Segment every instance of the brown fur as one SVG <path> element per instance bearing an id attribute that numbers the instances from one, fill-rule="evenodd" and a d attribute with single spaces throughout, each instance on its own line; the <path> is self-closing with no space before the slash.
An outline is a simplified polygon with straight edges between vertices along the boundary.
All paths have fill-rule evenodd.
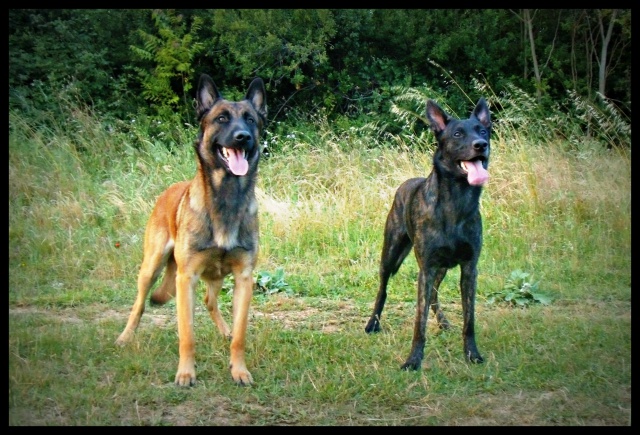
<path id="1" fill-rule="evenodd" d="M 197 157 L 197 172 L 192 180 L 173 184 L 160 195 L 146 227 L 144 243 L 144 256 L 138 277 L 138 292 L 127 325 L 115 343 L 122 345 L 131 340 L 143 313 L 148 292 L 165 268 L 164 280 L 151 297 L 152 302 L 162 304 L 176 296 L 180 359 L 174 383 L 181 386 L 195 385 L 194 292 L 198 280 L 202 279 L 206 285 L 205 303 L 212 319 L 222 334 L 230 339 L 230 367 L 232 379 L 239 385 L 250 385 L 253 381 L 245 362 L 245 342 L 249 309 L 253 291 L 253 273 L 258 253 L 258 231 L 257 204 L 254 191 L 260 152 L 259 138 L 266 121 L 266 94 L 262 80 L 258 78 L 252 80 L 244 100 L 236 102 L 224 100 L 209 76 L 203 74 L 198 87 L 197 110 L 200 121 L 200 134 L 194 145 Z M 222 286 L 224 277 L 232 273 L 235 281 L 233 293 L 233 330 L 229 328 L 218 308 L 217 298 Z M 247 158 L 239 157 L 243 152 Z"/>

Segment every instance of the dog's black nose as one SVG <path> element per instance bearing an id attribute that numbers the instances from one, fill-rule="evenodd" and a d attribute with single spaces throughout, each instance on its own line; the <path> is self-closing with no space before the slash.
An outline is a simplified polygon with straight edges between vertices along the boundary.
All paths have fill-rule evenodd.
<path id="1" fill-rule="evenodd" d="M 487 141 L 483 140 L 478 140 L 473 142 L 473 146 L 475 150 L 483 152 L 485 151 L 488 145 Z"/>
<path id="2" fill-rule="evenodd" d="M 234 133 L 234 140 L 238 143 L 244 143 L 250 141 L 252 137 L 250 133 L 247 131 L 242 131 L 242 130 Z"/>

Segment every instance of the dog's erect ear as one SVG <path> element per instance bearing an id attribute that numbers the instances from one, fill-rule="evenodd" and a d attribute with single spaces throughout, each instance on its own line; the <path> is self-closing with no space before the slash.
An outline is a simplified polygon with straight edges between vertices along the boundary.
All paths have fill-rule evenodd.
<path id="1" fill-rule="evenodd" d="M 481 97 L 478 102 L 472 114 L 474 116 L 488 129 L 491 129 L 492 124 L 491 123 L 491 119 L 490 112 L 485 99 Z"/>
<path id="2" fill-rule="evenodd" d="M 196 111 L 198 120 L 200 120 L 205 113 L 212 107 L 216 100 L 222 98 L 222 96 L 218 90 L 211 77 L 206 74 L 202 74 L 199 81 L 197 96 L 197 104 Z"/>
<path id="3" fill-rule="evenodd" d="M 249 100 L 256 109 L 262 118 L 263 124 L 266 124 L 267 117 L 267 113 L 266 92 L 263 80 L 257 76 L 251 83 L 246 94 L 245 99 Z"/>
<path id="4" fill-rule="evenodd" d="M 450 119 L 450 116 L 437 104 L 432 100 L 428 100 L 427 105 L 426 113 L 432 130 L 436 135 L 444 130 L 446 126 Z"/>

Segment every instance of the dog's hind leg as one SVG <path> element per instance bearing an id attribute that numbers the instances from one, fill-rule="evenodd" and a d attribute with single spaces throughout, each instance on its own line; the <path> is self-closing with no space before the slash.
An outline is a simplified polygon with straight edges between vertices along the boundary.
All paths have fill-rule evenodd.
<path id="1" fill-rule="evenodd" d="M 148 293 L 150 289 L 156 281 L 167 263 L 168 257 L 172 254 L 170 243 L 165 241 L 164 248 L 158 244 L 154 244 L 152 241 L 145 245 L 145 252 L 143 261 L 138 275 L 136 300 L 132 308 L 126 327 L 116 341 L 116 344 L 123 345 L 129 341 L 137 328 L 145 308 L 145 304 Z"/>
<path id="2" fill-rule="evenodd" d="M 438 300 L 438 295 L 439 287 L 447 272 L 447 268 L 442 268 L 438 270 L 436 275 L 431 294 L 431 298 L 430 305 L 436 317 L 440 329 L 449 329 L 450 325 L 443 312 L 440 307 Z"/>
<path id="3" fill-rule="evenodd" d="M 206 280 L 206 288 L 207 288 L 204 300 L 206 306 L 212 319 L 218 328 L 221 334 L 228 339 L 231 339 L 231 333 L 229 327 L 223 318 L 220 312 L 217 299 L 223 284 L 223 279 L 218 279 L 214 280 Z"/>
<path id="4" fill-rule="evenodd" d="M 365 332 L 369 333 L 381 331 L 380 318 L 386 301 L 388 280 L 391 276 L 396 274 L 399 268 L 410 251 L 412 247 L 412 242 L 405 231 L 403 226 L 393 228 L 389 225 L 387 225 L 381 258 L 379 273 L 379 289 L 375 300 L 373 312 L 365 328 Z"/>
<path id="5" fill-rule="evenodd" d="M 461 272 L 460 283 L 463 317 L 463 334 L 464 352 L 466 357 L 470 362 L 477 363 L 481 363 L 485 361 L 477 349 L 475 337 L 474 316 L 474 311 L 477 277 L 477 272 L 476 263 L 472 261 L 461 264 Z"/>

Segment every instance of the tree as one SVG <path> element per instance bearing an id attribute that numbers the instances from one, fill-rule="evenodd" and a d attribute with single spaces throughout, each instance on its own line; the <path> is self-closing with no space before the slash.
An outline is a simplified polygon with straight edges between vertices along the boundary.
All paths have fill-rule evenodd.
<path id="1" fill-rule="evenodd" d="M 143 88 L 142 96 L 148 100 L 161 118 L 171 119 L 175 113 L 182 109 L 185 121 L 192 116 L 189 101 L 189 93 L 192 87 L 192 81 L 194 73 L 193 59 L 204 48 L 203 43 L 198 40 L 197 34 L 202 24 L 202 17 L 194 16 L 188 30 L 186 21 L 183 15 L 176 14 L 174 10 L 154 10 L 152 14 L 158 34 L 152 34 L 141 29 L 138 31 L 143 43 L 143 47 L 132 45 L 131 50 L 139 58 L 150 62 L 155 65 L 151 71 L 141 67 L 136 68 L 141 80 Z"/>
<path id="2" fill-rule="evenodd" d="M 544 87 L 542 79 L 543 70 L 548 64 L 552 56 L 553 50 L 560 25 L 560 15 L 559 13 L 556 28 L 548 54 L 547 60 L 542 68 L 539 65 L 538 57 L 536 51 L 536 41 L 533 22 L 537 11 L 534 11 L 532 16 L 530 9 L 523 9 L 521 15 L 511 11 L 523 22 L 526 35 L 526 38 L 529 42 L 531 60 L 533 65 L 535 83 L 536 97 L 539 103 L 541 101 L 542 93 Z"/>
<path id="3" fill-rule="evenodd" d="M 211 41 L 207 56 L 207 63 L 216 65 L 215 81 L 224 85 L 228 83 L 240 89 L 245 87 L 244 82 L 257 75 L 262 76 L 270 93 L 277 93 L 280 97 L 271 99 L 270 116 L 276 117 L 284 112 L 285 108 L 297 99 L 299 103 L 305 106 L 317 99 L 324 90 L 326 72 L 330 69 L 328 50 L 330 41 L 337 31 L 332 12 L 324 9 L 217 9 L 209 17 L 207 23 Z M 304 94 L 304 100 L 299 99 Z"/>
<path id="4" fill-rule="evenodd" d="M 617 9 L 612 10 L 596 10 L 596 21 L 597 29 L 590 34 L 597 33 L 599 38 L 592 36 L 594 47 L 596 44 L 595 40 L 599 39 L 600 43 L 600 51 L 598 56 L 596 50 L 596 62 L 598 65 L 598 92 L 604 97 L 607 95 L 606 90 L 607 79 L 609 75 L 619 61 L 620 56 L 623 56 L 627 48 L 630 44 L 630 40 L 625 40 L 618 34 L 615 40 L 612 39 L 614 35 L 614 28 L 618 21 L 621 11 Z"/>

